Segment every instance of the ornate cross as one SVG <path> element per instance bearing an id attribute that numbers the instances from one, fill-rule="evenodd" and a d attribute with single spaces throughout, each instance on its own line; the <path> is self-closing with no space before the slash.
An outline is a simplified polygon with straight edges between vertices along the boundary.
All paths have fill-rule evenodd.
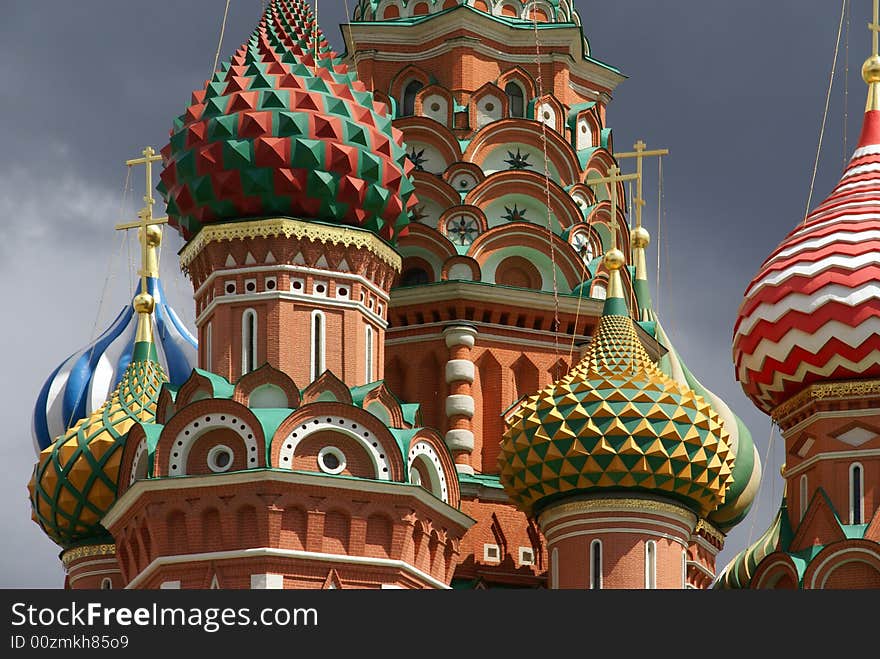
<path id="1" fill-rule="evenodd" d="M 878 55 L 878 43 L 880 35 L 880 0 L 873 0 L 873 21 L 867 25 L 872 33 L 872 55 L 877 58 Z"/>
<path id="2" fill-rule="evenodd" d="M 646 203 L 642 196 L 643 170 L 643 158 L 648 157 L 669 155 L 668 149 L 660 149 L 649 151 L 646 150 L 647 144 L 643 141 L 639 139 L 634 146 L 634 151 L 614 154 L 614 157 L 619 160 L 626 158 L 636 158 L 637 164 L 637 195 L 633 202 L 636 212 L 636 226 L 641 228 L 641 214 L 642 208 Z"/>
<path id="3" fill-rule="evenodd" d="M 636 179 L 640 175 L 636 174 L 621 175 L 618 165 L 613 165 L 609 170 L 609 176 L 602 178 L 593 178 L 586 181 L 587 185 L 593 186 L 598 184 L 607 183 L 611 184 L 611 206 L 612 224 L 611 228 L 612 238 L 612 249 L 617 249 L 617 208 L 618 204 L 617 183 Z"/>
<path id="4" fill-rule="evenodd" d="M 126 161 L 127 166 L 145 165 L 146 172 L 146 193 L 143 199 L 146 205 L 137 213 L 138 221 L 116 225 L 115 230 L 125 230 L 135 228 L 139 229 L 139 239 L 141 244 L 142 260 L 140 273 L 141 277 L 141 293 L 148 293 L 147 279 L 150 273 L 148 266 L 148 244 L 147 231 L 148 227 L 168 223 L 168 217 L 154 218 L 152 214 L 152 208 L 155 203 L 153 195 L 152 163 L 161 161 L 162 157 L 154 151 L 152 147 L 148 146 L 142 151 L 143 157 Z"/>

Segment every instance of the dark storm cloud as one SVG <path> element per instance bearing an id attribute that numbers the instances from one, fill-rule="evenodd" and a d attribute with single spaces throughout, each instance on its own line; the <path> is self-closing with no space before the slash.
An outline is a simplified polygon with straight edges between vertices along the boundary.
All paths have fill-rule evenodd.
<path id="1" fill-rule="evenodd" d="M 172 122 L 211 73 L 226 0 L 132 2 L 128 0 L 6 0 L 0 25 L 0 149 L 0 213 L 4 230 L 0 248 L 0 272 L 7 282 L 3 325 L 6 374 L 0 392 L 7 437 L 2 446 L 5 545 L 0 586 L 60 586 L 57 550 L 32 523 L 24 489 L 34 460 L 30 439 L 30 411 L 41 381 L 67 354 L 86 343 L 100 325 L 95 316 L 115 314 L 128 296 L 128 266 L 112 229 L 121 211 L 133 214 L 140 202 L 142 175 L 133 179 L 133 200 L 121 204 L 126 161 L 147 145 L 164 146 Z M 763 457 L 767 446 L 769 422 L 745 398 L 734 378 L 730 354 L 732 327 L 744 289 L 764 259 L 804 214 L 837 31 L 840 3 L 796 0 L 616 0 L 577 0 L 593 56 L 620 68 L 630 78 L 619 87 L 607 114 L 617 149 L 628 150 L 637 138 L 672 152 L 664 162 L 665 212 L 661 229 L 661 289 L 655 293 L 665 327 L 696 375 L 747 422 Z M 718 566 L 766 528 L 781 495 L 781 442 L 776 438 L 757 510 L 731 534 Z M 866 91 L 857 72 L 868 51 L 868 2 L 853 3 L 849 56 L 848 145 L 855 141 Z M 813 204 L 819 202 L 840 173 L 843 160 L 843 49 Z M 232 0 L 221 59 L 229 56 L 257 24 L 260 0 Z M 345 2 L 320 2 L 321 25 L 335 47 L 342 48 L 339 24 L 344 20 Z M 656 163 L 648 164 L 646 225 L 655 237 L 648 260 L 656 265 Z M 169 287 L 180 315 L 193 318 L 190 285 L 178 275 Z M 173 255 L 181 243 L 169 236 L 165 264 L 168 279 L 174 278 Z M 109 261 L 118 270 L 98 313 Z"/>

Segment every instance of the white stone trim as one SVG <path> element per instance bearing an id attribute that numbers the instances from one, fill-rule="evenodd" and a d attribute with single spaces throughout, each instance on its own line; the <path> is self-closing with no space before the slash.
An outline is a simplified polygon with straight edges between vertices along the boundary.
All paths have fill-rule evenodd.
<path id="1" fill-rule="evenodd" d="M 410 448 L 408 456 L 408 467 L 411 474 L 415 461 L 421 457 L 421 461 L 429 467 L 429 473 L 431 492 L 445 503 L 449 503 L 448 486 L 445 474 L 439 457 L 436 451 L 432 445 L 423 441 L 419 441 Z"/>
<path id="2" fill-rule="evenodd" d="M 815 412 L 802 421 L 789 428 L 783 432 L 783 437 L 787 439 L 798 433 L 806 427 L 819 419 L 849 418 L 853 415 L 851 410 L 830 410 Z M 880 409 L 874 408 L 872 409 L 859 410 L 859 417 L 880 416 Z M 804 401 L 804 405 L 814 401 L 811 399 Z"/>
<path id="3" fill-rule="evenodd" d="M 263 590 L 268 589 L 284 589 L 284 575 L 275 573 L 261 573 L 259 574 L 252 574 L 250 580 L 250 588 Z"/>
<path id="4" fill-rule="evenodd" d="M 372 462 L 375 472 L 374 478 L 383 481 L 390 481 L 390 468 L 387 456 L 385 458 L 386 449 L 371 431 L 365 429 L 362 424 L 345 417 L 322 415 L 322 419 L 312 418 L 303 421 L 296 429 L 291 431 L 284 440 L 279 454 L 277 467 L 283 469 L 291 469 L 296 448 L 304 439 L 317 432 L 328 430 L 340 433 L 356 441 L 365 449 Z"/>
<path id="5" fill-rule="evenodd" d="M 129 478 L 129 485 L 135 482 L 140 461 L 147 453 L 147 443 L 145 438 L 139 444 L 132 460 Z"/>
<path id="6" fill-rule="evenodd" d="M 547 535 L 548 543 L 552 534 L 559 530 L 579 526 L 583 526 L 595 523 L 607 524 L 608 523 L 622 523 L 643 524 L 662 527 L 675 531 L 682 531 L 685 537 L 689 536 L 694 529 L 686 526 L 633 516 L 627 517 L 594 517 L 574 520 L 557 524 L 552 524 L 552 529 L 550 523 L 545 523 L 543 519 L 541 521 L 542 528 Z"/>
<path id="7" fill-rule="evenodd" d="M 229 413 L 211 413 L 200 415 L 184 427 L 176 436 L 169 456 L 168 471 L 168 476 L 181 476 L 186 475 L 185 470 L 190 450 L 195 441 L 207 432 L 219 428 L 226 428 L 234 431 L 242 440 L 245 446 L 247 453 L 245 457 L 246 468 L 251 469 L 257 467 L 260 447 L 257 445 L 256 434 L 253 428 L 247 423 Z"/>
<path id="8" fill-rule="evenodd" d="M 445 373 L 446 384 L 450 384 L 454 382 L 463 382 L 472 383 L 475 378 L 475 367 L 473 361 L 466 359 L 452 359 L 446 362 Z"/>
<path id="9" fill-rule="evenodd" d="M 475 405 L 473 397 L 469 395 L 457 394 L 446 396 L 445 409 L 446 417 L 461 416 L 473 418 L 475 410 Z"/>
<path id="10" fill-rule="evenodd" d="M 430 575 L 403 561 L 395 559 L 375 558 L 273 548 L 254 548 L 248 549 L 156 557 L 148 566 L 126 585 L 126 589 L 133 589 L 149 578 L 150 575 L 160 567 L 185 563 L 206 562 L 244 558 L 248 559 L 257 557 L 298 559 L 398 569 L 439 589 L 451 589 L 449 586 Z M 180 588 L 180 581 L 166 581 L 159 588 Z"/>
<path id="11" fill-rule="evenodd" d="M 166 581 L 161 583 L 159 589 L 181 589 L 181 580 L 174 580 L 172 581 Z M 125 588 L 127 589 L 131 587 L 131 583 Z"/>
<path id="12" fill-rule="evenodd" d="M 317 298 L 311 295 L 289 291 L 277 290 L 270 293 L 263 293 L 233 296 L 224 296 L 213 299 L 196 318 L 196 326 L 201 325 L 214 311 L 216 306 L 223 304 L 241 304 L 255 302 L 262 302 L 273 299 L 296 301 L 309 303 L 313 305 L 318 304 L 323 308 L 333 307 L 343 309 L 354 309 L 361 313 L 383 329 L 387 328 L 387 321 L 362 303 L 353 301 L 349 298 Z"/>
<path id="13" fill-rule="evenodd" d="M 474 327 L 468 326 L 453 326 L 444 328 L 443 334 L 447 348 L 451 348 L 459 345 L 471 348 L 475 345 L 475 339 L 477 335 L 477 331 Z"/>
<path id="14" fill-rule="evenodd" d="M 864 450 L 859 450 L 832 452 L 828 452 L 820 454 L 806 460 L 795 467 L 786 467 L 785 474 L 786 481 L 792 477 L 799 474 L 815 464 L 822 461 L 831 460 L 851 460 L 855 458 L 867 458 L 880 456 L 880 449 L 866 449 Z"/>
<path id="15" fill-rule="evenodd" d="M 819 576 L 822 576 L 822 581 L 818 588 L 824 589 L 828 579 L 834 572 L 834 569 L 826 572 L 823 569 L 828 563 L 837 557 L 846 554 L 866 554 L 880 561 L 880 553 L 861 547 L 849 547 L 833 553 L 824 559 L 817 567 L 812 577 L 810 587 L 816 589 L 816 581 Z M 857 562 L 869 564 L 867 560 L 854 558 L 841 562 L 835 569 L 845 564 L 853 562 Z"/>
<path id="16" fill-rule="evenodd" d="M 114 569 L 96 570 L 87 572 L 79 573 L 69 578 L 70 585 L 72 585 L 83 578 L 102 575 L 119 575 L 122 573 L 118 567 Z"/>
<path id="17" fill-rule="evenodd" d="M 639 528 L 613 527 L 607 527 L 605 528 L 592 529 L 584 531 L 578 531 L 565 534 L 555 537 L 552 541 L 548 539 L 548 546 L 555 544 L 563 540 L 575 537 L 601 534 L 620 533 L 627 533 L 656 536 L 670 540 L 677 543 L 686 549 L 687 542 L 676 536 L 670 534 Z"/>
<path id="18" fill-rule="evenodd" d="M 625 521 L 629 519 L 636 519 L 643 523 L 664 524 L 657 520 L 634 516 L 620 516 L 624 509 L 622 504 L 626 504 L 629 510 L 634 510 L 633 506 L 643 500 L 630 498 L 618 499 L 588 499 L 584 502 L 589 504 L 589 512 L 617 513 L 615 517 L 604 518 L 615 521 Z M 673 509 L 679 508 L 678 504 L 665 504 L 663 510 L 647 508 L 651 503 L 645 499 L 646 509 L 637 511 L 655 517 L 662 517 L 673 520 L 686 528 L 688 534 L 692 533 L 697 523 L 697 516 L 681 504 L 680 513 L 673 512 Z M 557 520 L 568 517 L 573 517 L 583 513 L 573 512 L 563 507 L 553 507 L 542 512 L 539 520 L 542 526 L 549 525 Z M 584 523 L 581 519 L 576 523 Z"/>
<path id="19" fill-rule="evenodd" d="M 446 432 L 444 439 L 446 445 L 450 451 L 459 451 L 472 452 L 475 445 L 474 435 L 471 430 L 463 429 L 453 429 Z"/>

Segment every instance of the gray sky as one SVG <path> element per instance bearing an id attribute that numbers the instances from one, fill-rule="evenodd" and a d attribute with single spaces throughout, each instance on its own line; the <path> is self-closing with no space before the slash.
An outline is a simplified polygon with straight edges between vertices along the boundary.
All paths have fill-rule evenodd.
<path id="1" fill-rule="evenodd" d="M 123 236 L 111 229 L 121 216 L 134 216 L 143 193 L 142 172 L 133 181 L 134 193 L 124 198 L 125 160 L 137 156 L 146 144 L 164 147 L 171 123 L 211 72 L 226 0 L 75 0 L 2 0 L 0 28 L 0 216 L 6 228 L 0 247 L 0 274 L 7 283 L 0 344 L 5 351 L 0 410 L 7 431 L 0 447 L 3 542 L 0 587 L 61 587 L 63 579 L 57 548 L 31 520 L 26 487 L 35 459 L 30 434 L 30 417 L 39 387 L 55 366 L 105 328 L 128 299 L 134 273 Z M 664 326 L 690 368 L 704 384 L 725 399 L 750 428 L 762 456 L 768 455 L 769 419 L 752 406 L 736 383 L 731 358 L 732 328 L 745 287 L 767 256 L 804 215 L 838 28 L 840 2 L 812 0 L 615 0 L 576 0 L 594 56 L 620 68 L 630 78 L 618 88 L 608 114 L 617 150 L 627 150 L 638 139 L 672 152 L 664 162 L 665 213 L 662 226 L 660 290 L 654 292 Z M 845 123 L 850 152 L 858 135 L 866 90 L 858 71 L 869 50 L 870 1 L 853 2 L 849 56 L 849 95 L 844 94 L 845 48 L 841 50 L 812 205 L 820 203 L 843 170 Z M 775 512 L 781 493 L 782 444 L 777 435 L 766 460 L 762 491 L 751 515 L 730 534 L 718 567 L 763 531 Z M 171 303 L 192 328 L 191 285 L 178 272 L 175 255 L 183 242 L 168 232 L 162 272 Z M 225 60 L 246 38 L 259 19 L 261 0 L 232 0 L 221 56 Z M 324 0 L 319 7 L 322 28 L 338 49 L 346 2 Z M 648 260 L 656 269 L 657 181 L 653 163 L 646 179 L 646 225 L 655 238 Z"/>

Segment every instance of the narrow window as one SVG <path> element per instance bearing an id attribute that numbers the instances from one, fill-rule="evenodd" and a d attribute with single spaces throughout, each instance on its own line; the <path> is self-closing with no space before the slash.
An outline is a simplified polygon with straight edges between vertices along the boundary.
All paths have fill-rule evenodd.
<path id="1" fill-rule="evenodd" d="M 863 470 L 862 465 L 858 463 L 854 463 L 850 468 L 850 524 L 862 524 L 864 515 L 863 512 Z"/>
<path id="2" fill-rule="evenodd" d="M 368 326 L 365 329 L 365 336 L 366 382 L 367 383 L 373 382 L 373 331 L 372 327 Z"/>
<path id="3" fill-rule="evenodd" d="M 203 367 L 210 372 L 212 368 L 212 324 L 210 321 L 205 328 L 205 343 L 203 355 Z"/>
<path id="4" fill-rule="evenodd" d="M 656 541 L 647 541 L 645 544 L 645 589 L 656 589 Z"/>
<path id="5" fill-rule="evenodd" d="M 249 309 L 244 312 L 242 319 L 242 375 L 246 374 L 256 369 L 257 357 L 257 317 L 255 311 Z"/>
<path id="6" fill-rule="evenodd" d="M 590 584 L 590 589 L 602 589 L 603 574 L 602 573 L 602 544 L 600 540 L 593 540 L 590 546 L 590 563 L 591 567 Z"/>
<path id="7" fill-rule="evenodd" d="M 505 92 L 508 98 L 509 117 L 524 117 L 524 95 L 521 87 L 517 84 L 513 82 L 509 82 L 505 87 Z"/>
<path id="8" fill-rule="evenodd" d="M 682 550 L 681 567 L 682 587 L 683 589 L 687 588 L 687 550 Z"/>
<path id="9" fill-rule="evenodd" d="M 311 372 L 311 380 L 313 381 L 325 371 L 325 321 L 324 314 L 319 311 L 314 311 L 312 315 L 312 329 L 311 333 L 312 345 Z"/>
<path id="10" fill-rule="evenodd" d="M 401 116 L 412 116 L 415 112 L 415 103 L 417 94 L 423 87 L 422 83 L 416 80 L 413 80 L 407 84 L 404 90 L 402 105 L 402 111 Z"/>
<path id="11" fill-rule="evenodd" d="M 552 551 L 551 560 L 551 589 L 558 589 L 559 587 L 558 578 L 559 580 L 558 571 L 558 549 L 554 548 Z"/>
<path id="12" fill-rule="evenodd" d="M 799 482 L 800 513 L 800 520 L 804 517 L 807 509 L 808 501 L 808 481 L 806 475 L 802 475 Z"/>

